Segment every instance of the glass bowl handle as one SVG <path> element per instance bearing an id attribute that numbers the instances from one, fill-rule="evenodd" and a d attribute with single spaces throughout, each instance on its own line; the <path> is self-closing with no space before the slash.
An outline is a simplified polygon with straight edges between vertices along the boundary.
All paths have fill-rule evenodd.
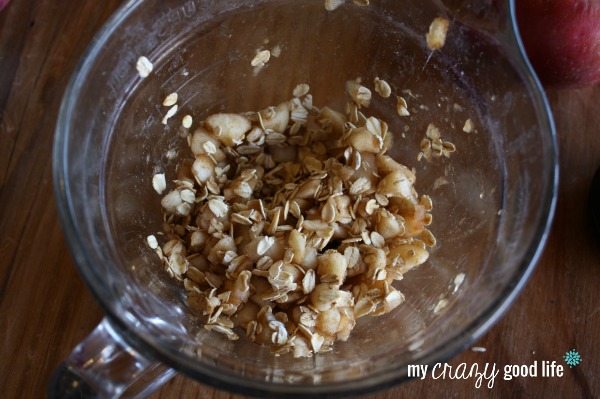
<path id="1" fill-rule="evenodd" d="M 71 353 L 68 357 L 54 372 L 48 386 L 48 399 L 118 398 L 122 397 L 133 398 L 141 398 L 146 397 L 160 387 L 175 375 L 175 371 L 161 364 L 145 357 L 126 343 L 113 328 L 109 321 L 106 317 Z"/>

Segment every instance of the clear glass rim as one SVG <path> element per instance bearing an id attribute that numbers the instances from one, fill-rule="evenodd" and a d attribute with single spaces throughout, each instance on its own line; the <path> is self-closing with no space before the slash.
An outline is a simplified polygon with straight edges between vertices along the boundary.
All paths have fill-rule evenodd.
<path id="1" fill-rule="evenodd" d="M 130 322 L 115 311 L 114 302 L 102 276 L 94 272 L 95 268 L 87 253 L 86 244 L 79 233 L 68 187 L 66 149 L 65 144 L 71 132 L 70 123 L 80 91 L 101 48 L 115 29 L 144 0 L 129 0 L 120 7 L 94 38 L 74 71 L 64 95 L 59 113 L 53 149 L 53 182 L 59 217 L 66 239 L 80 274 L 108 317 L 127 343 L 144 355 L 161 362 L 199 381 L 217 388 L 250 395 L 286 397 L 304 397 L 322 394 L 333 396 L 352 396 L 390 387 L 408 379 L 405 365 L 392 365 L 383 372 L 352 381 L 319 385 L 294 385 L 252 380 L 202 364 L 183 354 L 162 345 L 159 338 L 137 335 L 130 326 Z M 546 243 L 556 208 L 559 174 L 557 137 L 551 109 L 541 84 L 526 55 L 516 22 L 515 0 L 509 0 L 507 7 L 509 22 L 508 26 L 517 47 L 519 60 L 526 75 L 530 77 L 528 84 L 532 98 L 538 109 L 543 110 L 544 119 L 539 121 L 552 140 L 550 165 L 543 178 L 546 188 L 542 213 L 533 239 L 513 280 L 480 316 L 461 331 L 449 337 L 447 341 L 415 361 L 419 364 L 432 364 L 446 361 L 467 348 L 491 328 L 507 310 L 524 287 L 534 269 Z"/>

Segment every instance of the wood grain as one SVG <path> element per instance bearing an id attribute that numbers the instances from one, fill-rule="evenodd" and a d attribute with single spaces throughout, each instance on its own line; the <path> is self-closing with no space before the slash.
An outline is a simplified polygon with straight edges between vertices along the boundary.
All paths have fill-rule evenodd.
<path id="1" fill-rule="evenodd" d="M 47 379 L 54 368 L 103 316 L 78 276 L 59 227 L 52 192 L 51 169 L 51 146 L 59 103 L 71 72 L 92 37 L 121 1 L 117 0 L 92 1 L 14 0 L 0 15 L 0 384 L 3 398 L 43 398 Z M 589 185 L 594 172 L 600 165 L 600 87 L 590 89 L 549 93 L 559 129 L 562 174 L 558 213 L 545 254 L 528 286 L 504 318 L 476 345 L 488 348 L 486 353 L 465 352 L 451 361 L 454 366 L 462 362 L 495 362 L 499 364 L 525 364 L 536 360 L 558 360 L 567 349 L 575 348 L 583 355 L 583 364 L 567 371 L 563 379 L 520 379 L 509 381 L 497 380 L 494 390 L 474 390 L 472 381 L 415 381 L 370 397 L 376 399 L 426 397 L 494 398 L 515 397 L 556 397 L 567 398 L 600 396 L 600 339 L 600 300 L 598 294 L 600 283 L 600 244 L 592 236 L 587 205 Z M 155 394 L 153 398 L 238 398 L 179 376 Z"/>

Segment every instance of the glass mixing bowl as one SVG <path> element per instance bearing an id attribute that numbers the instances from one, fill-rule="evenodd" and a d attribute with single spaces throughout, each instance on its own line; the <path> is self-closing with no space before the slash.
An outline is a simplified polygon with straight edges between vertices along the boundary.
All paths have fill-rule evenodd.
<path id="1" fill-rule="evenodd" d="M 106 318 L 60 367 L 49 388 L 50 395 L 145 396 L 178 371 L 206 384 L 248 394 L 280 396 L 348 395 L 368 392 L 407 380 L 408 364 L 428 364 L 447 360 L 477 339 L 506 311 L 530 275 L 546 239 L 555 205 L 558 173 L 556 139 L 550 110 L 538 81 L 526 59 L 515 26 L 513 3 L 482 1 L 379 0 L 364 8 L 349 3 L 332 12 L 325 12 L 322 0 L 134 0 L 125 2 L 91 44 L 66 93 L 59 118 L 54 149 L 54 179 L 61 221 L 80 273 L 106 312 Z M 378 75 L 409 99 L 410 118 L 397 117 L 394 100 L 375 99 L 369 111 L 387 121 L 396 137 L 392 155 L 418 172 L 417 191 L 431 195 L 434 202 L 432 230 L 439 240 L 428 263 L 407 274 L 397 287 L 406 295 L 406 303 L 386 317 L 361 319 L 348 342 L 336 344 L 334 351 L 307 359 L 273 356 L 270 350 L 243 339 L 233 342 L 204 329 L 198 319 L 189 316 L 181 287 L 167 276 L 154 253 L 145 245 L 145 237 L 162 229 L 160 199 L 152 189 L 151 178 L 158 169 L 173 177 L 176 161 L 168 153 L 191 158 L 179 126 L 182 114 L 192 113 L 198 121 L 212 112 L 256 110 L 288 99 L 297 83 L 310 83 L 316 104 L 344 107 L 344 83 L 359 76 L 369 84 Z M 458 149 L 451 158 L 417 162 L 419 144 L 429 123 L 435 123 Z M 423 39 L 432 20 L 441 14 L 451 20 L 447 44 L 431 55 Z M 258 50 L 279 47 L 282 53 L 255 76 L 249 62 Z M 160 123 L 166 109 L 160 105 L 165 95 L 176 90 L 180 97 L 180 111 L 167 127 Z M 134 66 L 141 55 L 154 62 L 154 73 L 142 81 Z M 477 130 L 467 134 L 461 129 L 469 117 Z"/>

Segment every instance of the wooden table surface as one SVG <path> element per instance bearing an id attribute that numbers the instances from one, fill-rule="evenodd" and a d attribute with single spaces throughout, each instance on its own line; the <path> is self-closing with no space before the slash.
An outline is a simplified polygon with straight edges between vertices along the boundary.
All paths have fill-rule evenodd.
<path id="1" fill-rule="evenodd" d="M 121 1 L 117 0 L 14 0 L 0 15 L 0 389 L 2 398 L 39 398 L 44 396 L 45 385 L 52 370 L 103 317 L 100 309 L 78 276 L 57 220 L 51 177 L 51 147 L 59 104 L 72 69 L 92 37 Z M 452 397 L 463 398 L 479 397 L 572 398 L 600 396 L 600 255 L 599 242 L 593 239 L 587 203 L 589 185 L 600 160 L 600 85 L 589 89 L 549 92 L 558 127 L 561 155 L 561 184 L 558 211 L 550 240 L 537 270 L 522 294 L 503 319 L 475 345 L 488 349 L 485 353 L 466 352 L 453 359 L 451 363 L 494 362 L 498 364 L 528 364 L 535 360 L 560 360 L 565 351 L 575 347 L 583 357 L 583 363 L 559 379 L 530 378 L 504 381 L 499 377 L 493 390 L 474 390 L 473 381 L 439 380 L 415 381 L 371 397 L 376 398 Z M 229 398 L 233 396 L 178 376 L 156 393 L 154 398 Z"/>

